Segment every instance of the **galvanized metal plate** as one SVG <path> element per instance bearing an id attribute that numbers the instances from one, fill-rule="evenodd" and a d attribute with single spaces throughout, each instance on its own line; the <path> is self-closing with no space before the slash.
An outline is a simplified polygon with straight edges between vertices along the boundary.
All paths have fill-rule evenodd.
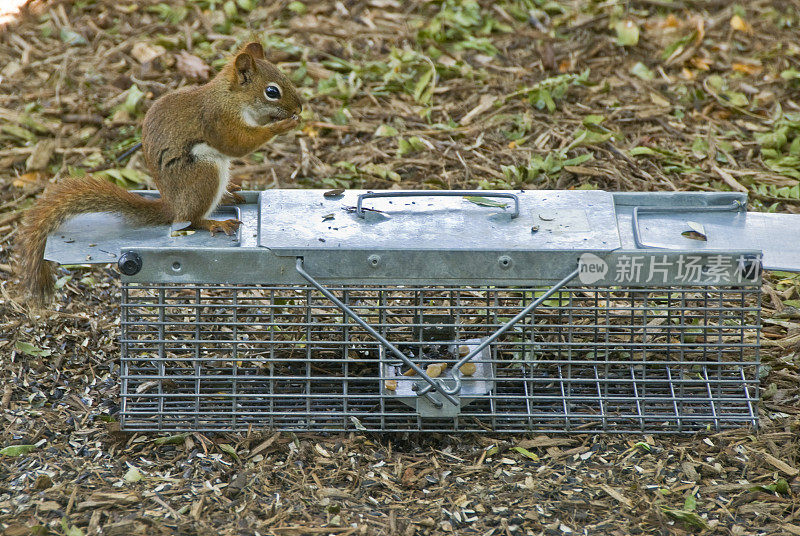
<path id="1" fill-rule="evenodd" d="M 494 374 L 490 349 L 488 346 L 467 362 L 475 365 L 475 372 L 467 377 L 461 370 L 455 371 L 449 365 L 441 380 L 452 383 L 454 378 L 459 378 L 461 382 L 461 389 L 456 395 L 460 403 L 459 407 L 454 406 L 437 392 L 433 392 L 425 396 L 417 396 L 416 389 L 427 386 L 418 376 L 407 376 L 403 373 L 410 368 L 400 361 L 391 361 L 391 354 L 387 355 L 385 349 L 382 345 L 379 349 L 379 358 L 382 362 L 383 392 L 384 396 L 395 397 L 407 405 L 417 410 L 421 417 L 434 417 L 453 416 L 460 413 L 460 409 L 476 399 L 490 392 L 495 386 Z M 458 346 L 467 346 L 471 352 L 483 342 L 484 338 L 474 338 L 450 346 L 451 355 L 458 355 Z M 439 407 L 431 403 L 431 399 L 438 401 Z M 393 381 L 392 389 L 386 387 Z"/>
<path id="2" fill-rule="evenodd" d="M 719 193 L 645 194 L 615 194 L 620 235 L 624 248 L 635 248 L 633 213 L 635 207 L 640 207 L 638 231 L 640 243 L 648 249 L 711 251 L 762 250 L 762 262 L 765 269 L 795 271 L 800 269 L 800 241 L 794 239 L 800 229 L 800 215 L 790 214 L 775 214 L 743 211 L 709 212 L 708 207 L 724 206 L 734 200 L 746 203 L 746 196 L 742 194 Z M 683 234 L 699 228 L 705 235 L 706 240 L 688 237 Z M 698 210 L 690 212 L 669 212 L 670 209 L 691 207 L 696 206 Z"/>
<path id="3" fill-rule="evenodd" d="M 518 195 L 520 203 L 520 217 L 512 218 L 513 202 L 509 201 L 507 209 L 476 204 L 459 195 L 452 197 L 425 197 L 425 191 L 419 191 L 420 197 L 368 199 L 364 201 L 365 217 L 361 218 L 355 212 L 358 196 L 366 191 L 349 190 L 336 197 L 325 197 L 322 190 L 269 190 L 260 194 L 260 213 L 259 244 L 281 255 L 299 255 L 309 251 L 351 250 L 440 251 L 609 251 L 620 247 L 612 194 L 601 191 L 533 191 L 504 192 Z"/>
<path id="4" fill-rule="evenodd" d="M 63 264 L 91 264 L 117 262 L 121 249 L 129 247 L 143 247 L 168 249 L 175 248 L 188 249 L 211 248 L 255 247 L 258 219 L 256 200 L 256 193 L 245 197 L 251 203 L 234 207 L 222 207 L 210 217 L 214 219 L 236 218 L 244 222 L 235 236 L 227 236 L 223 233 L 217 233 L 213 238 L 207 230 L 171 236 L 171 226 L 137 226 L 125 221 L 120 215 L 106 213 L 93 213 L 80 215 L 69 219 L 49 236 L 44 255 L 45 259 Z"/>

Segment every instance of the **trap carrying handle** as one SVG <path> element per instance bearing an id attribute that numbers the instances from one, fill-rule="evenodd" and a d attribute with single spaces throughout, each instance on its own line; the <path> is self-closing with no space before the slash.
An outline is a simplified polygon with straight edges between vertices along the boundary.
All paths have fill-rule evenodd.
<path id="1" fill-rule="evenodd" d="M 646 249 L 646 248 L 659 249 L 670 249 L 664 247 L 646 244 L 642 242 L 639 219 L 640 213 L 656 213 L 660 212 L 675 213 L 719 212 L 723 212 L 740 211 L 746 208 L 746 203 L 740 200 L 736 200 L 726 205 L 714 206 L 661 207 L 657 206 L 634 206 L 632 213 L 632 230 L 634 243 L 637 248 Z"/>
<path id="2" fill-rule="evenodd" d="M 441 380 L 435 380 L 405 355 L 332 293 L 303 269 L 303 257 L 296 257 L 296 271 L 313 286 L 388 349 L 419 375 L 428 385 L 416 391 L 417 396 L 426 396 L 432 390 L 438 391 L 449 401 L 456 406 L 460 406 L 459 400 L 452 396 L 459 393 L 461 389 L 461 379 L 453 374 L 454 385 L 450 388 Z M 452 366 L 452 370 L 457 370 L 526 316 L 551 296 L 578 276 L 580 272 L 580 267 L 578 267 L 554 285 L 546 292 L 532 302 L 528 306 L 502 326 L 490 336 L 483 340 L 478 346 Z"/>
<path id="3" fill-rule="evenodd" d="M 407 197 L 467 197 L 472 196 L 501 198 L 512 199 L 514 202 L 514 212 L 510 214 L 512 219 L 518 217 L 520 213 L 520 202 L 517 195 L 509 192 L 466 191 L 399 191 L 393 192 L 370 192 L 359 195 L 357 199 L 356 210 L 357 217 L 365 218 L 365 212 L 363 206 L 363 200 L 370 198 Z"/>

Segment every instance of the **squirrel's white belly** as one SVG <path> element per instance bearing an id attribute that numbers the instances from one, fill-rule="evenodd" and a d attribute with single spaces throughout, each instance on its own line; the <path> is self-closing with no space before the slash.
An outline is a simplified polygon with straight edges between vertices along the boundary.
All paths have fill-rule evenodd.
<path id="1" fill-rule="evenodd" d="M 206 143 L 200 143 L 192 146 L 191 153 L 195 158 L 215 164 L 218 171 L 218 179 L 217 190 L 210 206 L 204 216 L 206 219 L 215 210 L 221 199 L 227 190 L 228 183 L 230 179 L 230 167 L 231 159 Z"/>

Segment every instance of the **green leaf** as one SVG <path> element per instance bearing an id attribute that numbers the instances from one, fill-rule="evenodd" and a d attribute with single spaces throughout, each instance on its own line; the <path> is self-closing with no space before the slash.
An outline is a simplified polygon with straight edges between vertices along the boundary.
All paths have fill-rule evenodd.
<path id="1" fill-rule="evenodd" d="M 747 491 L 754 492 L 762 492 L 771 494 L 776 492 L 776 484 L 771 484 L 769 485 L 761 485 L 751 486 Z"/>
<path id="2" fill-rule="evenodd" d="M 570 159 L 564 161 L 562 166 L 576 166 L 593 159 L 593 154 L 589 153 L 586 153 Z"/>
<path id="3" fill-rule="evenodd" d="M 35 449 L 35 445 L 27 444 L 21 445 L 15 445 L 6 447 L 0 450 L 0 455 L 12 457 L 16 457 L 25 455 L 29 453 Z"/>
<path id="4" fill-rule="evenodd" d="M 697 38 L 697 30 L 691 32 L 687 35 L 680 38 L 675 41 L 668 46 L 667 47 L 662 54 L 662 59 L 665 60 L 669 59 L 674 54 L 676 55 L 681 53 L 685 48 L 688 44 Z"/>
<path id="5" fill-rule="evenodd" d="M 526 457 L 534 461 L 539 461 L 539 456 L 534 453 L 533 453 L 522 447 L 516 446 L 511 448 L 511 450 L 513 450 Z"/>
<path id="6" fill-rule="evenodd" d="M 22 140 L 31 142 L 36 140 L 36 136 L 28 130 L 18 125 L 8 123 L 0 125 L 0 130 L 15 137 L 22 139 Z"/>
<path id="7" fill-rule="evenodd" d="M 60 289 L 64 287 L 64 285 L 72 279 L 72 275 L 67 275 L 58 278 L 55 283 L 55 287 L 56 289 Z"/>
<path id="8" fill-rule="evenodd" d="M 374 135 L 377 137 L 392 137 L 398 135 L 398 130 L 390 125 L 381 124 L 376 130 Z"/>
<path id="9" fill-rule="evenodd" d="M 576 136 L 572 143 L 567 147 L 570 149 L 581 146 L 590 145 L 596 145 L 607 141 L 613 137 L 614 133 L 610 131 L 606 132 L 599 132 L 594 130 L 582 129 L 576 132 Z"/>
<path id="10" fill-rule="evenodd" d="M 228 454 L 234 459 L 239 462 L 239 457 L 234 447 L 230 445 L 226 444 L 221 444 L 217 446 L 223 451 Z"/>
<path id="11" fill-rule="evenodd" d="M 650 81 L 654 79 L 655 75 L 643 62 L 638 62 L 630 69 L 630 73 L 645 81 Z"/>
<path id="12" fill-rule="evenodd" d="M 144 96 L 144 92 L 140 90 L 136 84 L 133 84 L 127 91 L 126 99 L 122 107 L 132 115 L 135 113 L 136 109 Z"/>
<path id="13" fill-rule="evenodd" d="M 749 101 L 744 93 L 731 91 L 726 91 L 720 94 L 723 100 L 732 106 L 739 107 L 744 107 L 748 105 Z"/>
<path id="14" fill-rule="evenodd" d="M 638 146 L 628 151 L 631 156 L 638 156 L 642 155 L 653 156 L 660 156 L 657 152 L 651 148 L 642 146 Z"/>
<path id="15" fill-rule="evenodd" d="M 165 437 L 161 437 L 154 440 L 154 444 L 155 446 L 183 444 L 188 436 L 188 433 L 183 433 Z"/>
<path id="16" fill-rule="evenodd" d="M 433 68 L 426 71 L 418 80 L 414 86 L 414 89 L 412 95 L 416 101 L 422 104 L 427 104 L 429 101 L 432 94 L 434 76 L 435 72 Z M 429 92 L 425 90 L 429 88 Z"/>
<path id="17" fill-rule="evenodd" d="M 303 15 L 307 10 L 306 5 L 301 2 L 297 1 L 292 1 L 287 5 L 287 9 L 298 15 Z"/>
<path id="18" fill-rule="evenodd" d="M 88 42 L 84 36 L 67 27 L 62 27 L 60 33 L 60 37 L 63 42 L 68 45 L 84 45 L 88 43 Z"/>
<path id="19" fill-rule="evenodd" d="M 590 114 L 583 118 L 582 122 L 584 126 L 600 125 L 605 119 L 604 115 Z"/>
<path id="20" fill-rule="evenodd" d="M 129 188 L 146 185 L 148 182 L 148 176 L 142 172 L 131 168 L 113 168 L 100 171 L 95 173 L 96 176 L 103 177 L 123 188 Z"/>
<path id="21" fill-rule="evenodd" d="M 466 200 L 477 205 L 487 207 L 494 207 L 501 208 L 505 210 L 509 204 L 490 199 L 485 197 L 477 196 L 463 196 Z"/>
<path id="22" fill-rule="evenodd" d="M 361 166 L 360 171 L 367 174 L 398 182 L 402 179 L 399 174 L 393 171 L 386 165 L 370 163 L 368 163 Z"/>
<path id="23" fill-rule="evenodd" d="M 398 147 L 396 153 L 397 157 L 401 157 L 411 152 L 412 150 L 411 145 L 406 139 L 400 138 L 398 141 Z"/>
<path id="24" fill-rule="evenodd" d="M 782 71 L 780 76 L 785 80 L 789 81 L 796 80 L 800 79 L 800 71 L 799 71 L 793 67 L 789 68 L 789 69 Z"/>
<path id="25" fill-rule="evenodd" d="M 246 11 L 250 11 L 254 9 L 258 4 L 256 0 L 236 0 L 237 5 L 242 9 Z"/>
<path id="26" fill-rule="evenodd" d="M 686 496 L 684 504 L 684 510 L 691 512 L 696 510 L 697 504 L 696 498 L 692 493 Z"/>
<path id="27" fill-rule="evenodd" d="M 694 140 L 692 144 L 691 150 L 695 157 L 700 158 L 704 158 L 708 156 L 709 145 L 707 139 L 698 135 Z"/>
<path id="28" fill-rule="evenodd" d="M 635 22 L 631 20 L 620 20 L 614 26 L 617 37 L 616 44 L 620 46 L 634 46 L 638 44 L 639 38 L 639 29 Z"/>
<path id="29" fill-rule="evenodd" d="M 499 447 L 497 446 L 492 446 L 486 449 L 486 457 L 490 457 L 499 452 Z"/>
<path id="30" fill-rule="evenodd" d="M 766 148 L 779 149 L 785 145 L 788 141 L 789 127 L 788 125 L 782 125 L 773 131 L 765 133 L 756 133 L 754 136 L 756 142 L 761 145 L 762 149 Z"/>
<path id="31" fill-rule="evenodd" d="M 674 509 L 662 507 L 662 511 L 668 516 L 674 519 L 682 522 L 692 527 L 703 529 L 707 529 L 708 527 L 706 523 L 697 513 L 684 510 Z"/>
<path id="32" fill-rule="evenodd" d="M 540 110 L 545 108 L 552 113 L 556 108 L 555 102 L 550 91 L 544 88 L 537 91 L 531 95 L 531 99 L 532 103 L 536 108 Z"/>
<path id="33" fill-rule="evenodd" d="M 173 8 L 173 7 L 165 3 L 162 3 L 150 6 L 145 9 L 149 12 L 156 13 L 161 19 L 173 24 L 177 24 L 183 20 L 188 13 L 188 8 L 182 5 L 177 6 Z M 118 6 L 123 11 L 125 10 L 125 6 Z M 136 5 L 132 3 L 132 7 L 135 9 Z"/>
<path id="34" fill-rule="evenodd" d="M 79 528 L 73 525 L 69 525 L 65 516 L 61 522 L 62 529 L 65 536 L 84 536 L 83 531 Z"/>
<path id="35" fill-rule="evenodd" d="M 418 151 L 423 150 L 425 146 L 419 137 L 413 136 L 407 139 L 400 138 L 398 141 L 398 145 L 397 156 L 401 157 L 407 154 Z"/>
<path id="36" fill-rule="evenodd" d="M 223 5 L 223 11 L 225 14 L 227 19 L 232 19 L 237 16 L 238 12 L 235 2 L 232 0 L 227 0 Z"/>
<path id="37" fill-rule="evenodd" d="M 17 341 L 15 344 L 15 349 L 25 354 L 35 357 L 46 357 L 51 355 L 52 351 L 48 349 L 43 349 L 33 345 L 27 342 L 21 341 Z"/>
<path id="38" fill-rule="evenodd" d="M 144 477 L 140 471 L 135 467 L 130 467 L 123 477 L 123 481 L 130 483 L 134 483 L 142 480 Z"/>

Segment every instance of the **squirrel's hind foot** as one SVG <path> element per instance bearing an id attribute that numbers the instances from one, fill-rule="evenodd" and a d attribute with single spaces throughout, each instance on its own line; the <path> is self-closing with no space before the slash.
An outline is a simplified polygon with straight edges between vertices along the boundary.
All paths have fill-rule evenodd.
<path id="1" fill-rule="evenodd" d="M 192 224 L 195 229 L 203 229 L 208 230 L 213 237 L 218 232 L 223 232 L 229 236 L 233 236 L 236 232 L 238 228 L 242 223 L 240 220 L 233 219 L 223 220 L 216 220 L 204 219 Z"/>

